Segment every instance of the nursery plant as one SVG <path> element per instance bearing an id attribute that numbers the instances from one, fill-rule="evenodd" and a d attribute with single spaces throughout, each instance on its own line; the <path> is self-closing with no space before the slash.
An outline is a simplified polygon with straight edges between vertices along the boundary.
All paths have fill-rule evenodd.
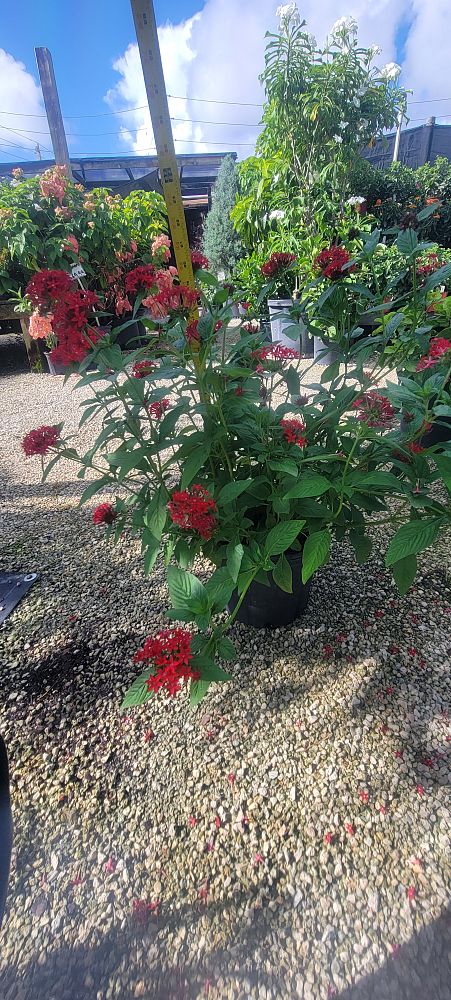
<path id="1" fill-rule="evenodd" d="M 263 343 L 259 333 L 242 325 L 237 336 L 229 337 L 229 292 L 205 268 L 196 271 L 197 291 L 183 287 L 174 272 L 163 281 L 164 266 L 138 266 L 127 273 L 134 312 L 144 303 L 156 320 L 144 320 L 151 330 L 158 321 L 161 336 L 125 358 L 116 345 L 114 331 L 93 334 L 96 311 L 103 307 L 102 296 L 81 298 L 76 288 L 62 290 L 64 279 L 44 270 L 32 287 L 42 313 L 49 309 L 62 317 L 67 357 L 73 357 L 77 391 L 85 390 L 81 422 L 100 421 L 100 432 L 88 452 L 80 452 L 61 426 L 45 426 L 29 432 L 22 442 L 26 455 L 41 455 L 46 477 L 61 457 L 73 461 L 88 480 L 81 502 L 88 502 L 98 493 L 109 495 L 93 510 L 94 531 L 103 528 L 116 540 L 125 531 L 140 537 L 146 574 L 151 572 L 160 554 L 165 562 L 170 603 L 167 628 L 147 638 L 135 658 L 141 672 L 124 698 L 124 705 L 140 704 L 162 689 L 171 696 L 188 683 L 191 703 L 198 704 L 212 682 L 231 679 L 225 665 L 237 655 L 228 631 L 262 587 L 290 599 L 329 560 L 333 546 L 349 538 L 358 564 L 366 562 L 372 550 L 371 526 L 387 528 L 385 559 L 402 594 L 414 580 L 418 556 L 451 524 L 451 502 L 432 488 L 437 481 L 451 488 L 451 450 L 422 449 L 422 426 L 415 420 L 401 433 L 396 413 L 404 403 L 397 389 L 382 390 L 378 384 L 387 367 L 391 337 L 409 325 L 411 339 L 419 338 L 429 293 L 440 283 L 440 273 L 428 278 L 422 289 L 385 312 L 382 291 L 376 302 L 363 283 L 360 292 L 381 322 L 372 337 L 360 337 L 355 326 L 352 302 L 359 276 L 369 269 L 381 234 L 365 238 L 354 256 L 330 247 L 330 259 L 317 261 L 320 296 L 315 282 L 301 308 L 308 308 L 311 293 L 315 302 L 316 323 L 329 322 L 328 309 L 341 310 L 351 296 L 340 338 L 341 360 L 324 371 L 320 382 L 312 384 L 308 369 L 301 373 L 296 349 Z M 408 267 L 422 250 L 411 231 L 400 234 L 398 244 Z M 429 389 L 413 382 L 416 403 L 430 418 Z M 441 352 L 443 385 L 451 371 L 450 353 Z M 299 337 L 294 309 L 293 339 Z M 435 398 L 440 400 L 440 387 L 434 383 Z"/>

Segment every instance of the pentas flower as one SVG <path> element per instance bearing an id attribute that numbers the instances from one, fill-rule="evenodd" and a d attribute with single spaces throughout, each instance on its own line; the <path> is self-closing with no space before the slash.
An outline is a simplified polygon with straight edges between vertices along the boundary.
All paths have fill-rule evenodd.
<path id="1" fill-rule="evenodd" d="M 443 361 L 447 363 L 451 362 L 451 341 L 443 337 L 433 337 L 430 342 L 428 355 L 422 357 L 417 364 L 416 370 L 421 371 L 435 366 Z"/>
<path id="2" fill-rule="evenodd" d="M 167 312 L 178 312 L 189 313 L 198 304 L 199 295 L 196 290 L 181 284 L 179 285 L 174 285 L 170 291 L 162 290 L 155 297 L 156 302 L 163 306 Z"/>
<path id="3" fill-rule="evenodd" d="M 184 530 L 189 530 L 200 535 L 203 540 L 209 540 L 217 526 L 216 514 L 217 508 L 216 503 L 205 488 L 198 484 L 194 484 L 190 489 L 174 492 L 167 506 L 170 515 L 173 522 Z"/>
<path id="4" fill-rule="evenodd" d="M 296 255 L 286 252 L 274 252 L 269 258 L 261 267 L 261 272 L 264 277 L 271 280 L 279 276 L 296 261 Z"/>
<path id="5" fill-rule="evenodd" d="M 358 420 L 367 423 L 369 427 L 373 427 L 382 428 L 390 426 L 395 416 L 395 411 L 388 398 L 373 391 L 368 391 L 352 403 L 352 408 L 359 410 L 358 416 Z"/>
<path id="6" fill-rule="evenodd" d="M 53 334 L 53 330 L 52 322 L 53 318 L 52 312 L 42 316 L 38 310 L 34 310 L 30 318 L 28 331 L 31 338 L 36 340 L 39 339 L 45 339 Z"/>
<path id="7" fill-rule="evenodd" d="M 72 277 L 66 272 L 62 270 L 42 270 L 33 275 L 26 287 L 26 294 L 34 304 L 42 309 L 50 308 L 69 291 L 75 286 Z"/>
<path id="8" fill-rule="evenodd" d="M 134 663 L 150 663 L 152 672 L 146 682 L 148 690 L 157 693 L 163 688 L 168 696 L 175 696 L 179 691 L 182 682 L 195 681 L 199 679 L 200 675 L 199 671 L 192 669 L 190 665 L 193 655 L 191 648 L 192 634 L 187 630 L 175 628 L 161 630 L 155 637 L 148 637 L 145 642 L 143 648 L 136 653 L 134 659 Z"/>
<path id="9" fill-rule="evenodd" d="M 282 428 L 285 439 L 290 444 L 294 444 L 303 447 L 307 445 L 307 439 L 305 435 L 305 425 L 303 421 L 299 419 L 294 418 L 292 419 L 282 419 L 280 422 L 280 427 Z"/>
<path id="10" fill-rule="evenodd" d="M 91 347 L 105 332 L 99 328 L 94 329 L 88 327 L 88 316 L 99 303 L 96 293 L 79 288 L 67 292 L 62 300 L 58 302 L 54 311 L 53 328 L 58 338 L 59 344 L 51 353 L 51 359 L 65 364 L 82 361 L 90 351 Z"/>
<path id="11" fill-rule="evenodd" d="M 257 333 L 259 330 L 258 323 L 250 321 L 249 322 L 243 323 L 243 328 L 247 333 L 252 334 Z"/>
<path id="12" fill-rule="evenodd" d="M 355 264 L 351 265 L 343 273 L 343 268 L 351 259 L 350 254 L 342 247 L 332 245 L 329 249 L 324 249 L 314 260 L 314 267 L 321 272 L 322 276 L 331 280 L 337 280 L 343 277 L 344 273 L 349 273 L 357 268 Z"/>
<path id="13" fill-rule="evenodd" d="M 96 507 L 93 513 L 93 521 L 95 525 L 108 524 L 112 524 L 117 517 L 118 514 L 114 507 L 109 503 L 105 502 Z"/>
<path id="14" fill-rule="evenodd" d="M 190 253 L 191 258 L 191 262 L 194 270 L 201 269 L 208 269 L 209 265 L 209 261 L 201 252 L 193 249 Z"/>
<path id="15" fill-rule="evenodd" d="M 22 440 L 22 447 L 27 457 L 38 455 L 44 455 L 59 442 L 60 428 L 57 426 L 42 425 L 42 426 L 29 432 Z"/>
<path id="16" fill-rule="evenodd" d="M 152 361 L 148 360 L 142 360 L 134 363 L 131 372 L 132 376 L 139 379 L 144 378 L 152 373 L 155 369 L 156 365 Z"/>
<path id="17" fill-rule="evenodd" d="M 291 348 L 277 343 L 260 348 L 251 353 L 251 357 L 261 363 L 267 361 L 282 362 L 300 358 L 299 352 L 293 348 Z"/>
<path id="18" fill-rule="evenodd" d="M 148 414 L 157 420 L 159 420 L 170 406 L 170 400 L 165 398 L 161 400 L 153 402 L 148 408 Z"/>
<path id="19" fill-rule="evenodd" d="M 125 278 L 125 287 L 126 293 L 135 294 L 141 291 L 149 291 L 155 284 L 155 269 L 153 265 L 141 265 L 128 272 Z"/>

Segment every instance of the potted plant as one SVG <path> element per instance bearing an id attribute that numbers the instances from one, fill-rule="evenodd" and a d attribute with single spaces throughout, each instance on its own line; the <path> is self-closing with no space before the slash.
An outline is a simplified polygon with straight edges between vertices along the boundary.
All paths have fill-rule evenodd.
<path id="1" fill-rule="evenodd" d="M 261 274 L 267 283 L 260 293 L 258 301 L 267 298 L 272 341 L 288 347 L 293 346 L 293 338 L 286 332 L 292 324 L 290 310 L 293 304 L 293 294 L 295 286 L 295 275 L 293 266 L 296 261 L 296 257 L 293 253 L 276 251 L 261 265 Z M 297 347 L 300 351 L 300 342 Z"/>
<path id="2" fill-rule="evenodd" d="M 301 376 L 296 348 L 262 342 L 257 331 L 240 330 L 238 339 L 228 337 L 227 291 L 209 274 L 207 299 L 200 274 L 197 292 L 175 282 L 169 290 L 150 289 L 147 305 L 164 305 L 167 314 L 160 343 L 131 353 L 127 362 L 107 335 L 96 341 L 80 365 L 81 385 L 89 387 L 82 420 L 95 416 L 103 421 L 100 435 L 88 454 L 79 454 L 60 426 L 38 428 L 26 435 L 22 444 L 27 455 L 50 456 L 45 476 L 60 457 L 72 461 L 94 476 L 85 489 L 84 502 L 106 488 L 117 491 L 116 499 L 97 505 L 92 520 L 117 538 L 127 529 L 141 537 L 145 571 L 150 573 L 161 550 L 166 563 L 170 602 L 169 627 L 147 638 L 135 658 L 141 670 L 123 704 L 140 704 L 161 689 L 172 695 L 187 681 L 192 704 L 201 700 L 211 682 L 230 678 L 223 664 L 236 656 L 228 631 L 235 619 L 273 627 L 295 617 L 306 603 L 310 579 L 329 560 L 332 544 L 348 537 L 359 563 L 367 560 L 373 544 L 368 529 L 373 521 L 394 526 L 385 557 L 401 593 L 407 590 L 415 577 L 418 555 L 451 523 L 450 505 L 429 491 L 436 479 L 449 483 L 449 460 L 418 448 L 418 432 L 400 436 L 394 397 L 377 386 L 386 365 L 384 331 L 376 335 L 370 348 L 343 336 L 341 343 L 343 365 L 328 366 L 319 385 L 310 386 L 308 369 Z M 93 358 L 107 384 L 93 399 L 86 367 Z M 369 239 L 352 261 L 355 270 L 364 269 L 377 241 Z M 346 302 L 349 281 L 342 269 L 341 277 L 330 277 L 330 287 Z M 211 571 L 201 579 L 191 570 L 198 555 L 207 561 Z M 192 314 L 197 302 L 204 310 L 198 321 Z"/>

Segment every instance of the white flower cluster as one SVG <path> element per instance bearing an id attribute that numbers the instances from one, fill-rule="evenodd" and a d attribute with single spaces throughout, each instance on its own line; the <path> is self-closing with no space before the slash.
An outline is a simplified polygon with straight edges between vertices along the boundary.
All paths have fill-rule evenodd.
<path id="1" fill-rule="evenodd" d="M 397 63 L 391 62 L 382 67 L 380 71 L 380 77 L 388 81 L 397 79 L 401 72 L 401 67 Z"/>
<path id="2" fill-rule="evenodd" d="M 343 36 L 356 35 L 358 30 L 357 22 L 353 17 L 349 16 L 340 18 L 334 23 L 330 31 L 330 35 L 333 40 L 336 41 L 340 40 Z"/>
<path id="3" fill-rule="evenodd" d="M 270 212 L 269 217 L 270 220 L 278 220 L 276 221 L 282 220 L 285 216 L 285 212 L 282 210 L 280 210 L 275 209 Z"/>
<path id="4" fill-rule="evenodd" d="M 279 6 L 276 11 L 276 15 L 279 20 L 280 27 L 285 27 L 291 25 L 295 26 L 300 24 L 300 14 L 296 3 L 290 3 Z"/>
<path id="5" fill-rule="evenodd" d="M 366 200 L 364 197 L 360 196 L 351 196 L 351 197 L 347 199 L 347 203 L 351 206 L 359 206 L 365 202 Z"/>
<path id="6" fill-rule="evenodd" d="M 373 44 L 369 46 L 368 51 L 369 58 L 372 59 L 380 55 L 381 55 L 382 50 L 380 46 L 376 44 Z"/>

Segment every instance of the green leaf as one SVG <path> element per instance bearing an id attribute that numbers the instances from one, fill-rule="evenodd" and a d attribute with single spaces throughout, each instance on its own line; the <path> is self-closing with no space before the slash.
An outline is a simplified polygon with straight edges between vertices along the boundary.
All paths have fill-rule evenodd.
<path id="1" fill-rule="evenodd" d="M 369 558 L 372 548 L 373 543 L 371 538 L 356 531 L 351 531 L 349 537 L 350 537 L 350 541 L 353 547 L 358 565 L 362 565 Z"/>
<path id="2" fill-rule="evenodd" d="M 417 560 L 415 555 L 409 555 L 393 564 L 391 568 L 395 582 L 399 592 L 402 596 L 407 593 L 414 580 L 417 570 Z"/>
<path id="3" fill-rule="evenodd" d="M 184 538 L 177 540 L 174 551 L 174 556 L 182 569 L 186 570 L 193 560 L 193 555 L 188 544 Z"/>
<path id="4" fill-rule="evenodd" d="M 232 641 L 226 636 L 221 636 L 217 643 L 217 654 L 221 659 L 233 661 L 237 659 L 237 653 L 234 645 Z"/>
<path id="5" fill-rule="evenodd" d="M 148 509 L 144 514 L 144 522 L 154 537 L 159 541 L 161 538 L 167 517 L 167 508 L 165 500 L 161 501 L 159 495 L 158 495 L 154 502 L 150 504 Z"/>
<path id="6" fill-rule="evenodd" d="M 170 596 L 173 608 L 178 608 L 192 611 L 195 609 L 194 605 L 207 606 L 207 593 L 205 588 L 201 582 L 192 574 L 175 566 L 170 566 L 167 571 L 167 579 Z"/>
<path id="7" fill-rule="evenodd" d="M 205 696 L 211 683 L 209 680 L 190 681 L 190 703 L 191 707 L 194 707 L 200 703 Z"/>
<path id="8" fill-rule="evenodd" d="M 232 680 L 232 676 L 219 666 L 211 659 L 201 655 L 193 657 L 191 664 L 192 668 L 201 672 L 201 680 L 212 682 L 220 682 Z"/>
<path id="9" fill-rule="evenodd" d="M 341 361 L 337 360 L 326 367 L 322 373 L 320 380 L 321 384 L 324 384 L 328 382 L 331 382 L 336 379 L 339 375 L 340 362 Z"/>
<path id="10" fill-rule="evenodd" d="M 207 582 L 205 588 L 208 598 L 209 606 L 214 614 L 221 612 L 226 606 L 236 585 L 234 580 L 232 579 L 226 566 L 222 566 L 215 571 L 212 576 Z"/>
<path id="11" fill-rule="evenodd" d="M 299 467 L 297 463 L 293 460 L 287 458 L 285 459 L 269 461 L 268 465 L 271 470 L 284 473 L 292 476 L 297 477 L 299 473 Z"/>
<path id="12" fill-rule="evenodd" d="M 241 566 L 244 552 L 243 546 L 239 542 L 236 546 L 231 543 L 227 547 L 226 553 L 227 557 L 227 569 L 232 580 L 236 583 Z"/>
<path id="13" fill-rule="evenodd" d="M 305 522 L 304 520 L 290 520 L 279 523 L 270 530 L 266 539 L 264 550 L 265 556 L 278 555 L 287 550 L 298 537 Z"/>
<path id="14" fill-rule="evenodd" d="M 330 553 L 331 537 L 328 529 L 323 529 L 308 536 L 304 545 L 303 552 L 302 577 L 302 582 L 305 583 L 309 580 L 316 570 L 328 561 Z"/>
<path id="15" fill-rule="evenodd" d="M 282 554 L 272 570 L 272 575 L 275 582 L 279 588 L 285 592 L 290 594 L 293 592 L 292 579 L 292 570 L 290 565 L 284 554 Z"/>
<path id="16" fill-rule="evenodd" d="M 283 499 L 298 498 L 317 497 L 322 495 L 331 488 L 331 483 L 325 477 L 320 474 L 309 472 L 301 473 L 301 474 L 296 484 L 290 488 Z"/>
<path id="17" fill-rule="evenodd" d="M 300 391 L 300 376 L 298 371 L 294 367 L 290 366 L 284 371 L 283 371 L 282 375 L 287 385 L 288 391 L 291 395 L 298 396 Z"/>
<path id="18" fill-rule="evenodd" d="M 42 483 L 46 480 L 50 472 L 60 458 L 60 454 L 55 454 L 51 459 L 46 466 L 42 478 Z"/>
<path id="19" fill-rule="evenodd" d="M 358 491 L 362 490 L 371 492 L 377 490 L 381 490 L 393 492 L 405 492 L 405 486 L 398 478 L 391 473 L 390 472 L 373 472 L 363 475 L 356 473 L 348 478 L 347 483 L 353 485 L 354 489 Z"/>
<path id="20" fill-rule="evenodd" d="M 196 447 L 186 459 L 183 464 L 183 467 L 181 479 L 181 489 L 183 490 L 191 484 L 198 471 L 206 462 L 210 453 L 210 449 L 209 445 L 201 445 Z"/>
<path id="21" fill-rule="evenodd" d="M 217 498 L 219 504 L 224 504 L 232 502 L 253 483 L 252 477 L 244 480 L 240 480 L 235 482 L 227 483 L 220 491 Z"/>
<path id="22" fill-rule="evenodd" d="M 437 209 L 441 207 L 441 202 L 437 200 L 437 201 L 432 204 L 428 205 L 420 211 L 417 215 L 417 221 L 424 221 L 437 211 Z"/>
<path id="23" fill-rule="evenodd" d="M 109 481 L 109 477 L 107 476 L 90 483 L 83 493 L 81 497 L 79 502 L 79 506 L 80 506 L 89 500 L 93 496 L 102 489 L 103 486 Z"/>
<path id="24" fill-rule="evenodd" d="M 152 697 L 154 692 L 148 690 L 146 682 L 150 675 L 149 665 L 133 682 L 131 686 L 126 693 L 120 707 L 122 709 L 133 706 L 141 705 Z"/>
<path id="25" fill-rule="evenodd" d="M 160 542 L 155 539 L 153 543 L 149 543 L 144 553 L 144 571 L 146 575 L 150 574 L 154 566 L 159 552 L 160 546 Z"/>
<path id="26" fill-rule="evenodd" d="M 434 459 L 437 469 L 447 488 L 447 489 L 451 491 L 451 458 L 446 456 L 434 455 Z"/>
<path id="27" fill-rule="evenodd" d="M 408 257 L 415 250 L 418 244 L 418 238 L 416 233 L 413 229 L 407 228 L 409 229 L 402 230 L 399 234 L 396 241 L 396 245 L 401 254 Z"/>
<path id="28" fill-rule="evenodd" d="M 436 518 L 424 518 L 410 521 L 400 527 L 391 541 L 385 559 L 385 563 L 388 568 L 408 556 L 417 554 L 427 548 L 434 543 L 438 535 L 442 522 Z"/>

